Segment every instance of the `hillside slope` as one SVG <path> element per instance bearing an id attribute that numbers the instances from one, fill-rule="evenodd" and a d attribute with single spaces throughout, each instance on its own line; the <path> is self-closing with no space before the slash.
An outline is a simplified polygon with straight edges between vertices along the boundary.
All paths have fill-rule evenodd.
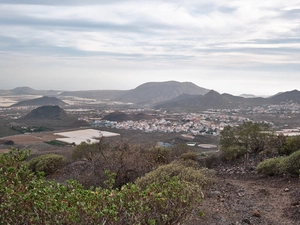
<path id="1" fill-rule="evenodd" d="M 35 106 L 52 105 L 57 105 L 62 107 L 67 105 L 68 104 L 59 99 L 55 97 L 42 96 L 44 97 L 34 99 L 26 100 L 19 102 L 13 105 L 12 106 L 12 107 L 27 106 Z"/>
<path id="2" fill-rule="evenodd" d="M 140 104 L 152 104 L 173 99 L 183 94 L 196 95 L 202 95 L 206 94 L 209 90 L 198 86 L 190 82 L 167 81 L 168 82 L 151 82 L 143 84 L 139 86 L 134 89 L 130 90 L 121 97 L 120 100 Z"/>

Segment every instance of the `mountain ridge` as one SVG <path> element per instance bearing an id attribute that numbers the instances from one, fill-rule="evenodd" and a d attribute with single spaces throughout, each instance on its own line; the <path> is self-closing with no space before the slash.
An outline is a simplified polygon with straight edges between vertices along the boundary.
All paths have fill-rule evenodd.
<path id="1" fill-rule="evenodd" d="M 44 97 L 32 99 L 21 101 L 17 103 L 12 105 L 11 107 L 29 106 L 34 106 L 51 105 L 57 105 L 62 107 L 68 105 L 68 104 L 61 100 L 55 97 L 54 97 L 42 96 Z"/>

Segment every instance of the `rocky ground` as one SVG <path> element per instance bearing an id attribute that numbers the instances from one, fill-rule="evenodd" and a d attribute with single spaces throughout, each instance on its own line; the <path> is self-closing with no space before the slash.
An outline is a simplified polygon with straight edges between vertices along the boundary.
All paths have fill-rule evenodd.
<path id="1" fill-rule="evenodd" d="M 300 225 L 300 179 L 296 177 L 262 177 L 254 172 L 248 171 L 241 172 L 242 168 L 228 169 L 221 168 L 217 173 L 216 182 L 206 193 L 200 208 L 205 215 L 201 218 L 197 217 L 191 218 L 188 224 L 215 225 L 245 225 L 250 224 L 254 225 L 258 224 L 269 225 Z"/>

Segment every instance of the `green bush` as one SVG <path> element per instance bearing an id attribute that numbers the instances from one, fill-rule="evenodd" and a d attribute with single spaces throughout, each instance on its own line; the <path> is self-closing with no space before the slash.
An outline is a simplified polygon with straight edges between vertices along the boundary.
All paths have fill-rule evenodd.
<path id="1" fill-rule="evenodd" d="M 282 149 L 281 150 L 282 153 L 288 155 L 289 155 L 294 152 L 299 150 L 300 148 L 300 136 L 296 136 L 294 137 L 289 137 L 287 138 L 285 143 Z"/>
<path id="2" fill-rule="evenodd" d="M 200 200 L 199 193 L 200 189 L 198 185 L 183 181 L 176 177 L 165 179 L 165 183 L 161 184 L 155 182 L 147 186 L 143 189 L 134 184 L 129 184 L 125 185 L 120 189 L 103 189 L 99 188 L 87 190 L 75 181 L 67 181 L 66 186 L 52 181 L 48 182 L 43 176 L 36 175 L 28 169 L 28 164 L 23 163 L 29 152 L 12 150 L 9 154 L 4 154 L 0 155 L 0 224 L 63 224 L 67 225 L 76 224 L 104 224 L 115 225 L 122 224 L 126 225 L 137 224 L 185 224 L 188 214 L 194 211 Z"/>
<path id="3" fill-rule="evenodd" d="M 246 148 L 244 146 L 232 145 L 234 146 L 225 147 L 227 148 L 222 148 L 221 157 L 223 159 L 227 161 L 231 161 L 240 158 L 246 154 L 247 152 Z"/>
<path id="4" fill-rule="evenodd" d="M 290 155 L 290 156 L 285 157 L 268 159 L 258 164 L 257 168 L 256 168 L 259 173 L 266 175 L 277 175 L 286 173 L 287 174 L 295 175 L 299 175 L 300 165 L 300 150 L 298 150 Z"/>
<path id="5" fill-rule="evenodd" d="M 184 154 L 180 155 L 179 159 L 186 161 L 184 160 L 190 160 L 197 161 L 199 158 L 199 154 L 195 152 L 188 152 L 186 153 L 182 153 Z"/>
<path id="6" fill-rule="evenodd" d="M 44 172 L 46 176 L 47 175 L 54 173 L 57 170 L 65 165 L 66 161 L 66 160 L 63 156 L 55 154 L 45 154 L 32 159 L 28 162 L 29 166 L 29 170 L 30 169 L 34 172 Z"/>
<path id="7" fill-rule="evenodd" d="M 168 163 L 168 156 L 170 152 L 170 149 L 165 147 L 155 147 L 151 149 L 150 150 L 150 151 L 152 155 L 154 162 L 160 164 L 164 164 Z"/>
<path id="8" fill-rule="evenodd" d="M 281 172 L 280 166 L 284 158 L 272 158 L 270 159 L 264 160 L 263 162 L 259 163 L 256 169 L 258 173 L 269 176 L 275 175 L 279 175 L 282 171 Z"/>
<path id="9" fill-rule="evenodd" d="M 50 145 L 62 147 L 67 145 L 67 143 L 60 141 L 56 140 L 52 140 L 50 141 L 44 142 Z"/>
<path id="10" fill-rule="evenodd" d="M 215 153 L 211 153 L 213 154 L 210 154 L 204 159 L 205 165 L 207 168 L 212 168 L 218 165 L 219 163 L 219 159 L 220 159 L 218 155 Z"/>
<path id="11" fill-rule="evenodd" d="M 281 170 L 285 173 L 287 173 L 293 175 L 297 175 L 299 174 L 300 164 L 300 150 L 297 151 L 293 153 L 289 156 L 284 158 L 280 166 L 281 166 Z"/>
<path id="12" fill-rule="evenodd" d="M 139 187 L 144 188 L 148 185 L 152 183 L 156 183 L 161 184 L 165 183 L 168 179 L 177 176 L 180 180 L 184 182 L 188 182 L 192 184 L 198 185 L 202 188 L 205 188 L 211 185 L 214 181 L 214 172 L 213 170 L 209 170 L 205 168 L 203 169 L 197 169 L 192 167 L 188 167 L 184 165 L 179 162 L 172 162 L 172 163 L 165 165 L 160 166 L 155 170 L 152 171 L 148 173 L 144 176 L 137 179 L 136 183 Z"/>
<path id="13" fill-rule="evenodd" d="M 99 154 L 100 152 L 99 148 L 99 144 L 97 143 L 91 144 L 84 142 L 81 143 L 81 144 L 75 147 L 72 153 L 72 159 L 75 160 L 89 160 L 89 161 L 93 159 L 95 155 Z"/>

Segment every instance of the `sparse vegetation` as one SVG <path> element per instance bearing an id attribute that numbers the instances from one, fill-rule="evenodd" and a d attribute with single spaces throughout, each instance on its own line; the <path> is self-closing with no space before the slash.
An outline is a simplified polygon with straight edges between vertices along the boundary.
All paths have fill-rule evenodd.
<path id="1" fill-rule="evenodd" d="M 282 161 L 282 158 L 270 158 L 265 160 L 258 165 L 256 169 L 258 172 L 259 173 L 267 176 L 278 175 L 281 173 L 280 165 Z"/>
<path id="2" fill-rule="evenodd" d="M 22 127 L 18 126 L 12 126 L 11 128 L 16 131 L 20 132 L 21 133 L 30 133 L 37 132 L 52 131 L 53 129 L 48 127 L 40 126 L 27 126 L 29 127 L 25 126 Z"/>
<path id="3" fill-rule="evenodd" d="M 47 175 L 54 173 L 57 170 L 65 165 L 66 161 L 66 160 L 63 156 L 55 154 L 45 154 L 32 159 L 28 162 L 29 168 L 31 170 L 34 172 L 43 172 Z"/>
<path id="4" fill-rule="evenodd" d="M 230 161 L 239 158 L 244 155 L 246 159 L 250 154 L 257 154 L 266 150 L 269 144 L 270 137 L 274 136 L 273 132 L 268 124 L 262 123 L 244 122 L 243 124 L 237 127 L 232 127 L 228 126 L 224 128 L 224 129 L 220 134 L 220 143 L 222 154 L 223 159 Z"/>
<path id="5" fill-rule="evenodd" d="M 154 182 L 142 188 L 134 184 L 126 184 L 120 189 L 113 189 L 111 184 L 109 189 L 98 188 L 87 190 L 75 181 L 67 181 L 66 186 L 52 181 L 47 181 L 42 177 L 40 173 L 34 174 L 28 169 L 28 165 L 22 162 L 28 157 L 29 151 L 21 151 L 12 149 L 10 153 L 0 155 L 0 224 L 98 224 L 133 224 L 173 224 L 184 223 L 187 216 L 201 200 L 200 187 L 197 183 L 191 183 L 178 178 L 177 176 L 167 177 L 163 184 Z M 112 180 L 107 182 L 113 184 L 115 174 L 106 173 Z M 203 214 L 200 210 L 197 214 L 201 215 Z"/>
<path id="6" fill-rule="evenodd" d="M 45 143 L 55 146 L 59 146 L 60 147 L 68 145 L 67 144 L 67 143 L 60 141 L 56 140 L 53 140 L 49 141 L 45 142 Z"/>
<path id="7" fill-rule="evenodd" d="M 162 185 L 170 178 L 176 176 L 183 182 L 188 182 L 194 185 L 199 185 L 200 188 L 205 188 L 209 186 L 213 183 L 214 179 L 214 170 L 202 169 L 187 166 L 175 161 L 175 162 L 165 165 L 160 166 L 155 170 L 148 173 L 144 176 L 136 180 L 136 184 L 144 189 L 148 185 L 154 182 L 160 184 L 158 185 Z"/>
<path id="8" fill-rule="evenodd" d="M 262 162 L 258 164 L 257 168 L 256 168 L 259 173 L 266 175 L 278 175 L 282 174 L 299 175 L 300 163 L 300 150 L 299 150 L 286 157 L 284 157 L 267 159 Z"/>

